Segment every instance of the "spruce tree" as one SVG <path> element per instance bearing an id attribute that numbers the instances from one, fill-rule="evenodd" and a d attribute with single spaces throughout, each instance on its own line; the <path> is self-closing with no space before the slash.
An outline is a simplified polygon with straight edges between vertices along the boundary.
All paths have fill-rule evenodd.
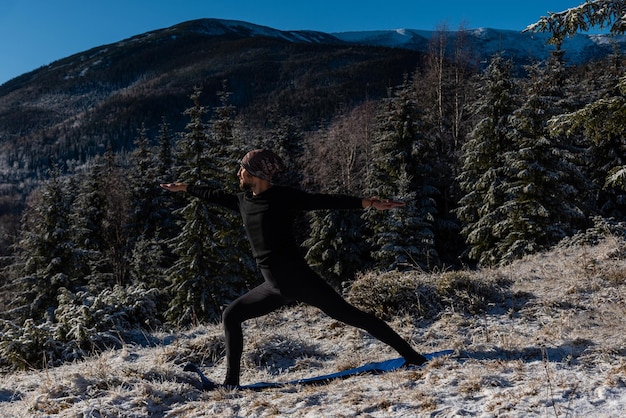
<path id="1" fill-rule="evenodd" d="M 231 192 L 237 192 L 239 181 L 237 175 L 240 160 L 247 151 L 243 147 L 243 140 L 236 135 L 236 116 L 237 108 L 229 102 L 232 94 L 228 89 L 226 81 L 223 81 L 222 90 L 217 92 L 219 105 L 213 108 L 213 115 L 209 122 L 210 131 L 209 135 L 210 141 L 209 146 L 214 158 L 219 161 L 220 171 L 214 175 L 219 176 L 221 183 L 221 187 Z M 221 286 L 225 289 L 221 291 L 223 303 L 229 302 L 233 297 L 239 294 L 248 283 L 255 281 L 258 276 L 255 262 L 251 255 L 249 246 L 239 213 L 215 208 L 220 211 L 220 215 L 226 222 L 219 232 L 219 240 L 222 246 L 222 256 L 225 263 L 222 267 L 220 274 Z"/>
<path id="2" fill-rule="evenodd" d="M 181 205 L 180 202 L 184 200 L 184 196 L 174 196 L 157 186 L 162 183 L 170 182 L 174 176 L 174 160 L 173 151 L 175 135 L 170 129 L 170 126 L 163 117 L 159 127 L 157 138 L 157 144 L 158 150 L 156 151 L 155 172 L 152 186 L 157 192 L 154 198 L 152 217 L 156 225 L 156 236 L 159 243 L 161 255 L 163 253 L 163 265 L 171 265 L 173 258 L 167 242 L 172 239 L 178 234 L 177 217 L 174 213 L 175 209 Z"/>
<path id="3" fill-rule="evenodd" d="M 510 127 L 509 118 L 516 107 L 516 86 L 512 74 L 512 65 L 510 61 L 502 59 L 501 55 L 495 55 L 481 77 L 479 97 L 470 109 L 478 122 L 463 147 L 462 168 L 458 179 L 461 188 L 465 195 L 459 200 L 457 214 L 463 225 L 462 233 L 466 238 L 469 257 L 483 265 L 493 265 L 499 261 L 496 245 L 499 239 L 495 232 L 495 227 L 504 220 L 504 214 L 500 209 L 505 200 L 505 185 L 507 181 L 504 164 L 503 154 L 509 151 L 511 144 L 506 137 Z"/>
<path id="4" fill-rule="evenodd" d="M 437 211 L 434 196 L 439 192 L 433 181 L 432 163 L 434 155 L 434 144 L 421 134 L 424 129 L 422 125 L 423 121 L 417 103 L 417 97 L 407 75 L 403 84 L 392 97 L 387 98 L 380 112 L 378 130 L 372 142 L 372 169 L 368 182 L 371 186 L 370 194 L 381 198 L 404 199 L 416 198 L 414 204 L 397 210 L 417 211 L 418 222 L 414 213 L 408 214 L 414 221 L 396 235 L 390 236 L 388 232 L 396 228 L 397 220 L 392 216 L 369 211 L 364 215 L 372 232 L 372 256 L 375 261 L 375 267 L 383 270 L 397 268 L 401 265 L 400 257 L 412 260 L 413 264 L 425 268 L 432 268 L 440 263 L 433 242 L 433 224 Z M 395 248 L 395 253 L 380 247 L 383 241 L 388 248 Z M 420 243 L 418 248 L 412 244 L 416 242 Z M 385 241 L 392 238 L 393 242 Z"/>
<path id="5" fill-rule="evenodd" d="M 244 143 L 244 141 L 237 132 L 236 107 L 230 103 L 230 98 L 233 94 L 227 88 L 226 80 L 224 81 L 221 90 L 216 93 L 220 104 L 212 109 L 213 114 L 208 124 L 208 144 L 219 169 L 217 173 L 224 187 L 228 190 L 233 191 L 237 191 L 239 182 L 237 175 L 239 167 L 239 162 L 245 153 L 249 151 Z"/>
<path id="6" fill-rule="evenodd" d="M 87 165 L 87 172 L 80 176 L 80 185 L 73 201 L 70 215 L 72 223 L 72 236 L 80 255 L 81 265 L 81 274 L 89 285 L 92 291 L 98 291 L 107 283 L 114 282 L 110 261 L 106 256 L 106 244 L 102 233 L 103 221 L 106 216 L 107 198 L 104 180 L 106 172 L 106 165 L 103 157 L 97 156 Z"/>
<path id="7" fill-rule="evenodd" d="M 626 79 L 621 76 L 623 68 L 612 68 L 604 63 L 601 69 L 601 74 L 611 84 L 595 93 L 601 97 L 585 105 L 580 109 L 553 117 L 549 122 L 550 135 L 568 137 L 573 141 L 577 141 L 586 148 L 587 155 L 585 168 L 587 175 L 595 184 L 595 199 L 593 212 L 605 217 L 623 218 L 626 214 L 626 143 L 623 138 L 626 127 Z"/>
<path id="8" fill-rule="evenodd" d="M 232 269 L 239 270 L 240 253 L 232 250 L 231 232 L 233 228 L 229 218 L 224 216 L 224 210 L 218 207 L 209 207 L 199 199 L 189 199 L 184 207 L 176 211 L 182 219 L 178 236 L 173 241 L 173 252 L 178 258 L 168 273 L 172 281 L 171 290 L 173 296 L 166 315 L 170 321 L 181 323 L 209 319 L 216 319 L 220 316 L 224 303 L 238 295 L 244 277 L 233 273 Z M 189 184 L 203 184 L 216 188 L 224 188 L 223 157 L 223 148 L 216 144 L 212 144 L 206 121 L 208 109 L 200 103 L 201 90 L 197 88 L 191 97 L 195 104 L 185 112 L 190 118 L 186 131 L 179 141 L 179 150 L 176 157 L 179 165 L 178 179 Z"/>
<path id="9" fill-rule="evenodd" d="M 301 185 L 303 178 L 301 166 L 304 153 L 304 134 L 302 129 L 294 118 L 283 117 L 279 125 L 273 130 L 273 137 L 275 141 L 277 153 L 282 156 L 286 166 L 285 172 L 283 176 L 282 181 L 292 185 Z"/>
<path id="10" fill-rule="evenodd" d="M 555 117 L 550 123 L 551 131 L 559 135 L 575 135 L 581 132 L 591 141 L 590 148 L 590 173 L 593 179 L 600 177 L 599 182 L 603 189 L 604 201 L 599 202 L 601 212 L 606 216 L 623 216 L 626 211 L 623 207 L 626 200 L 625 185 L 626 172 L 625 149 L 623 138 L 624 124 L 626 113 L 626 82 L 623 76 L 623 68 L 618 68 L 615 83 L 609 93 L 590 103 L 577 111 Z M 590 0 L 576 7 L 542 17 L 538 22 L 528 26 L 527 31 L 534 32 L 551 32 L 550 42 L 559 47 L 567 36 L 573 36 L 579 32 L 585 32 L 595 28 L 609 28 L 611 34 L 622 34 L 626 32 L 626 21 L 623 2 L 607 0 Z M 602 76 L 614 71 L 613 65 L 602 69 Z"/>
<path id="11" fill-rule="evenodd" d="M 173 153 L 172 146 L 173 148 L 174 135 L 171 131 L 170 125 L 164 116 L 159 126 L 157 138 L 158 145 L 156 175 L 159 183 L 168 181 L 171 177 L 174 160 L 173 159 Z"/>
<path id="12" fill-rule="evenodd" d="M 126 285 L 129 278 L 129 257 L 131 249 L 127 232 L 127 228 L 131 218 L 130 213 L 130 191 L 124 186 L 127 182 L 123 168 L 119 162 L 119 158 L 109 144 L 104 155 L 104 172 L 101 182 L 105 198 L 105 204 L 103 210 L 103 216 L 100 233 L 103 239 L 103 252 L 107 262 L 111 265 L 112 281 L 105 284 L 109 286 L 120 285 Z"/>
<path id="13" fill-rule="evenodd" d="M 80 252 L 85 279 L 93 293 L 118 284 L 126 285 L 129 278 L 128 264 L 131 248 L 130 217 L 130 195 L 129 188 L 132 183 L 123 172 L 123 168 L 118 163 L 118 158 L 109 145 L 104 156 L 96 156 L 87 166 L 87 172 L 81 178 L 79 189 L 74 198 L 71 213 L 73 238 Z"/>
<path id="14" fill-rule="evenodd" d="M 622 1 L 606 0 L 589 0 L 576 7 L 573 7 L 561 12 L 554 12 L 541 18 L 535 23 L 528 26 L 525 31 L 534 32 L 550 32 L 552 36 L 550 42 L 556 45 L 561 45 L 564 39 L 569 36 L 572 36 L 579 32 L 587 32 L 594 28 L 598 28 L 603 29 L 608 27 L 611 34 L 621 34 L 626 32 L 626 17 L 624 13 L 624 5 Z"/>
<path id="15" fill-rule="evenodd" d="M 130 163 L 127 186 L 130 194 L 130 216 L 127 233 L 132 246 L 133 240 L 142 237 L 153 238 L 159 226 L 157 217 L 158 213 L 158 198 L 161 194 L 156 183 L 156 159 L 151 148 L 147 130 L 143 124 L 134 143 L 135 147 L 130 156 Z"/>
<path id="16" fill-rule="evenodd" d="M 54 310 L 57 305 L 57 297 L 61 288 L 73 288 L 76 276 L 75 271 L 76 252 L 71 238 L 69 213 L 70 201 L 66 189 L 66 182 L 62 179 L 58 167 L 49 171 L 49 178 L 41 189 L 40 199 L 31 200 L 29 206 L 24 213 L 20 241 L 19 239 L 20 277 L 18 281 L 18 293 L 16 303 L 27 309 L 18 309 L 26 316 L 22 319 L 30 318 L 36 321 L 54 321 Z"/>
<path id="17" fill-rule="evenodd" d="M 282 184 L 297 187 L 302 186 L 303 176 L 301 166 L 301 161 L 304 154 L 304 135 L 296 120 L 288 116 L 279 116 L 274 113 L 270 121 L 271 128 L 269 132 L 269 136 L 262 142 L 261 146 L 268 148 L 280 156 L 285 165 L 285 169 L 279 175 L 276 180 Z"/>
<path id="18" fill-rule="evenodd" d="M 505 219 L 499 222 L 493 230 L 499 241 L 497 245 L 500 261 L 507 262 L 547 248 L 584 226 L 585 218 L 581 197 L 586 193 L 584 179 L 575 163 L 575 156 L 565 139 L 548 135 L 547 122 L 553 116 L 567 110 L 567 105 L 563 100 L 565 86 L 564 70 L 561 58 L 557 51 L 544 67 L 533 67 L 525 94 L 525 102 L 513 114 L 511 121 L 513 129 L 509 131 L 508 138 L 515 148 L 503 155 L 509 181 L 506 192 L 506 199 L 501 208 Z"/>
<path id="19" fill-rule="evenodd" d="M 426 195 L 418 196 L 419 191 L 425 193 L 427 188 L 418 188 L 418 191 L 413 190 L 413 180 L 406 169 L 401 169 L 397 181 L 397 199 L 407 202 L 407 206 L 388 212 L 386 217 L 383 228 L 372 237 L 373 257 L 377 260 L 385 260 L 387 270 L 411 270 L 415 269 L 428 271 L 439 264 L 439 257 L 435 247 L 435 235 L 433 231 L 433 222 L 435 213 L 434 202 Z"/>
<path id="20" fill-rule="evenodd" d="M 126 230 L 130 247 L 129 264 L 131 278 L 137 284 L 142 284 L 149 289 L 154 288 L 161 290 L 165 288 L 164 265 L 164 248 L 161 244 L 160 230 L 162 232 L 165 217 L 163 211 L 164 196 L 158 185 L 158 171 L 165 162 L 154 157 L 154 149 L 150 144 L 146 128 L 143 125 L 135 142 L 135 148 L 131 154 L 128 181 L 130 205 L 130 221 Z M 166 158 L 169 150 L 163 142 L 169 138 L 161 138 L 161 152 L 167 154 L 162 158 Z M 162 131 L 161 135 L 168 135 Z"/>
<path id="21" fill-rule="evenodd" d="M 366 268 L 363 258 L 364 249 L 363 230 L 363 222 L 360 218 L 360 211 L 321 210 L 313 212 L 310 217 L 310 226 L 309 237 L 302 243 L 307 249 L 305 257 L 308 263 L 325 279 L 332 285 L 339 289 L 343 282 L 347 282 L 354 278 L 356 273 Z"/>

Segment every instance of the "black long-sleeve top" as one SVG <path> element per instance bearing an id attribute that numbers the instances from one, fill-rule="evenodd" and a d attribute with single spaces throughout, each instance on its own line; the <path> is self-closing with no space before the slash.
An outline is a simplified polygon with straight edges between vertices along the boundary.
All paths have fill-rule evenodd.
<path id="1" fill-rule="evenodd" d="M 254 195 L 249 191 L 233 194 L 203 186 L 190 186 L 186 189 L 188 193 L 209 202 L 235 210 L 239 210 L 242 217 L 245 229 L 252 248 L 253 255 L 260 267 L 269 267 L 271 260 L 297 257 L 301 257 L 293 232 L 293 222 L 298 211 L 325 209 L 355 209 L 362 208 L 362 202 L 361 198 L 344 195 L 310 193 L 296 189 L 280 186 L 273 186 L 258 195 Z"/>

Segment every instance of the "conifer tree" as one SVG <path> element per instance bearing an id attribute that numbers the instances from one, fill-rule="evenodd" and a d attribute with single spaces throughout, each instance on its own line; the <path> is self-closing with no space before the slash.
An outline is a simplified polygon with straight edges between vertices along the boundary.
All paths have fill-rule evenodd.
<path id="1" fill-rule="evenodd" d="M 89 163 L 87 173 L 80 176 L 80 189 L 73 202 L 72 221 L 74 225 L 73 233 L 74 239 L 81 248 L 87 250 L 101 250 L 104 246 L 100 230 L 106 204 L 106 197 L 102 182 L 105 170 L 104 166 L 104 162 L 101 156 L 97 156 Z"/>
<path id="2" fill-rule="evenodd" d="M 626 211 L 623 207 L 626 200 L 626 174 L 625 147 L 623 137 L 626 114 L 626 79 L 623 75 L 623 68 L 618 68 L 614 86 L 607 94 L 603 94 L 600 98 L 573 112 L 555 116 L 550 122 L 550 129 L 553 135 L 576 135 L 582 133 L 590 142 L 591 177 L 599 180 L 600 186 L 604 186 L 608 200 L 600 202 L 600 211 L 606 216 L 623 216 Z M 559 47 L 566 37 L 595 28 L 609 28 L 611 34 L 622 34 L 626 32 L 626 19 L 623 2 L 610 0 L 590 0 L 578 6 L 542 17 L 538 22 L 528 26 L 527 31 L 534 32 L 551 32 L 551 42 Z M 604 76 L 607 71 L 603 69 Z"/>
<path id="3" fill-rule="evenodd" d="M 261 145 L 271 150 L 281 157 L 285 165 L 285 169 L 280 174 L 277 180 L 282 184 L 297 187 L 301 186 L 303 180 L 303 176 L 301 168 L 301 163 L 304 153 L 304 135 L 296 120 L 292 117 L 273 114 L 270 120 L 271 128 L 269 132 L 269 137 L 265 139 Z"/>
<path id="4" fill-rule="evenodd" d="M 402 254 L 413 261 L 413 265 L 418 265 L 423 268 L 432 268 L 440 263 L 433 242 L 433 223 L 437 212 L 434 196 L 439 192 L 432 177 L 432 163 L 434 156 L 434 144 L 421 134 L 423 121 L 416 103 L 416 95 L 407 75 L 403 84 L 394 94 L 386 100 L 379 116 L 378 130 L 372 144 L 372 154 L 373 166 L 368 183 L 373 186 L 370 190 L 372 195 L 385 198 L 406 199 L 415 196 L 415 204 L 398 210 L 416 210 L 421 220 L 405 226 L 398 235 L 392 237 L 386 232 L 394 229 L 396 220 L 392 217 L 370 211 L 366 212 L 365 217 L 372 231 L 372 254 L 377 268 L 384 269 L 396 268 L 400 265 L 398 257 Z M 395 249 L 395 253 L 383 249 L 379 246 L 384 240 L 394 238 L 394 242 L 385 241 L 385 245 Z M 416 247 L 413 242 L 419 242 L 420 246 Z"/>
<path id="5" fill-rule="evenodd" d="M 501 208 L 505 218 L 494 227 L 493 232 L 499 239 L 497 250 L 502 263 L 548 248 L 584 225 L 585 215 L 580 198 L 586 193 L 583 177 L 575 163 L 575 156 L 565 139 L 548 135 L 547 123 L 551 116 L 567 111 L 567 104 L 562 101 L 565 87 L 562 60 L 558 51 L 544 67 L 533 67 L 525 94 L 525 102 L 513 114 L 508 138 L 515 148 L 503 155 L 509 181 L 506 192 L 506 199 Z"/>
<path id="6" fill-rule="evenodd" d="M 159 226 L 158 221 L 155 217 L 158 213 L 157 200 L 158 196 L 161 195 L 156 183 L 156 162 L 149 141 L 147 130 L 143 124 L 134 143 L 135 147 L 130 156 L 130 165 L 127 185 L 130 195 L 130 218 L 128 228 L 128 233 L 131 244 L 133 240 L 142 237 L 153 238 Z"/>
<path id="7" fill-rule="evenodd" d="M 213 108 L 213 115 L 209 122 L 210 131 L 209 135 L 210 141 L 209 146 L 214 158 L 218 159 L 221 170 L 216 174 L 219 178 L 223 188 L 232 192 L 238 191 L 239 180 L 237 176 L 240 158 L 248 151 L 243 148 L 243 140 L 236 135 L 236 107 L 230 103 L 231 92 L 227 89 L 227 82 L 223 81 L 222 90 L 217 92 L 219 105 Z M 224 248 L 222 255 L 226 263 L 221 267 L 220 278 L 223 288 L 231 290 L 222 292 L 223 304 L 240 292 L 246 283 L 255 280 L 256 275 L 256 264 L 251 255 L 244 228 L 238 213 L 215 208 L 220 211 L 220 216 L 226 221 L 225 226 L 220 229 L 219 240 Z"/>
<path id="8" fill-rule="evenodd" d="M 460 233 L 460 223 L 454 212 L 460 195 L 457 180 L 461 149 L 471 128 L 467 110 L 476 90 L 475 74 L 476 68 L 470 44 L 467 40 L 465 28 L 459 26 L 453 41 L 448 30 L 444 25 L 439 27 L 429 42 L 429 47 L 424 67 L 415 78 L 414 87 L 422 113 L 422 121 L 421 134 L 433 148 L 434 153 L 429 157 L 432 171 L 429 175 L 431 186 L 436 188 L 437 192 L 432 196 L 436 201 L 437 214 L 433 221 L 436 247 L 443 263 L 457 264 L 464 247 Z"/>
<path id="9" fill-rule="evenodd" d="M 143 125 L 135 142 L 135 149 L 131 154 L 128 181 L 130 205 L 130 221 L 126 231 L 130 248 L 129 265 L 131 278 L 137 284 L 144 284 L 148 289 L 155 288 L 163 291 L 165 284 L 164 268 L 165 256 L 160 234 L 162 230 L 165 217 L 162 206 L 165 202 L 165 197 L 158 186 L 158 169 L 167 170 L 164 166 L 169 155 L 167 132 L 162 132 L 165 127 L 161 127 L 162 142 L 159 151 L 165 155 L 161 156 L 165 161 L 154 157 L 154 148 L 150 146 L 146 127 Z"/>
<path id="10" fill-rule="evenodd" d="M 164 182 L 171 178 L 172 170 L 174 161 L 172 148 L 173 146 L 174 134 L 170 131 L 170 126 L 165 117 L 163 117 L 159 127 L 157 138 L 158 144 L 156 175 L 159 183 Z"/>
<path id="11" fill-rule="evenodd" d="M 151 218 L 155 226 L 154 236 L 150 237 L 141 237 L 136 240 L 130 260 L 131 272 L 134 282 L 144 283 L 148 289 L 158 289 L 158 293 L 155 299 L 159 313 L 163 314 L 167 311 L 171 298 L 170 279 L 166 273 L 176 259 L 170 244 L 178 234 L 176 208 L 180 207 L 184 196 L 172 195 L 160 189 L 159 184 L 170 181 L 174 176 L 173 171 L 174 165 L 173 146 L 175 136 L 164 116 L 158 128 L 157 141 L 157 149 L 154 158 L 154 176 L 151 186 L 156 194 L 152 195 L 152 189 L 146 189 L 153 200 Z"/>
<path id="12" fill-rule="evenodd" d="M 100 233 L 103 239 L 103 253 L 111 267 L 112 281 L 106 285 L 127 285 L 130 248 L 127 229 L 130 219 L 130 202 L 129 191 L 125 184 L 127 183 L 123 168 L 118 162 L 118 157 L 114 152 L 110 143 L 104 155 L 104 172 L 101 181 L 102 187 L 105 193 L 105 203 Z"/>
<path id="13" fill-rule="evenodd" d="M 158 149 L 156 153 L 155 170 L 152 187 L 157 189 L 154 198 L 152 217 L 156 225 L 156 234 L 163 257 L 163 261 L 164 265 L 171 265 L 171 253 L 168 249 L 167 242 L 175 237 L 178 233 L 178 228 L 176 224 L 176 216 L 174 212 L 179 202 L 185 198 L 181 196 L 171 196 L 171 194 L 163 191 L 157 185 L 171 180 L 174 176 L 174 162 L 173 149 L 175 134 L 170 130 L 170 126 L 163 117 L 159 127 L 157 137 Z"/>
<path id="14" fill-rule="evenodd" d="M 435 247 L 435 235 L 433 231 L 433 223 L 435 212 L 434 203 L 427 195 L 427 188 L 418 188 L 416 192 L 412 184 L 413 180 L 406 169 L 401 169 L 397 181 L 397 198 L 408 204 L 400 210 L 390 211 L 384 223 L 385 227 L 372 237 L 373 257 L 377 260 L 386 260 L 388 270 L 411 270 L 415 269 L 428 271 L 439 264 L 439 256 Z M 425 193 L 421 197 L 417 193 Z"/>
<path id="15" fill-rule="evenodd" d="M 87 172 L 82 178 L 78 191 L 75 195 L 71 211 L 73 238 L 81 254 L 83 273 L 92 291 L 96 292 L 116 284 L 126 284 L 128 277 L 128 267 L 130 250 L 129 239 L 129 222 L 131 218 L 129 214 L 129 180 L 124 174 L 110 145 L 103 156 L 97 156 L 88 164 Z"/>
<path id="16" fill-rule="evenodd" d="M 247 151 L 243 139 L 237 135 L 236 107 L 229 102 L 233 92 L 228 90 L 226 80 L 223 80 L 222 89 L 216 92 L 219 104 L 212 108 L 212 115 L 207 125 L 208 135 L 208 143 L 219 170 L 217 174 L 223 187 L 231 191 L 237 191 L 239 181 L 237 175 L 241 158 Z"/>
<path id="17" fill-rule="evenodd" d="M 509 150 L 511 145 L 506 135 L 509 129 L 509 118 L 516 107 L 516 92 L 515 82 L 512 76 L 512 62 L 503 59 L 500 55 L 495 55 L 481 77 L 479 97 L 471 109 L 478 122 L 462 149 L 463 155 L 461 172 L 459 176 L 460 187 L 465 194 L 459 201 L 457 214 L 463 225 L 462 233 L 466 238 L 469 257 L 483 265 L 496 264 L 499 259 L 496 247 L 499 238 L 495 233 L 495 226 L 504 220 L 504 213 L 499 209 L 504 204 L 506 179 L 503 154 Z"/>
<path id="18" fill-rule="evenodd" d="M 578 110 L 555 116 L 549 122 L 550 134 L 554 136 L 563 136 L 583 143 L 587 150 L 587 159 L 586 169 L 587 175 L 595 184 L 595 212 L 605 217 L 622 218 L 626 213 L 626 142 L 624 138 L 626 114 L 626 77 L 618 82 L 619 89 L 610 89 L 602 94 L 602 98 L 592 102 Z"/>
<path id="19" fill-rule="evenodd" d="M 90 162 L 86 173 L 80 176 L 80 185 L 73 201 L 72 208 L 70 215 L 72 223 L 72 237 L 81 256 L 81 273 L 94 292 L 100 290 L 104 283 L 113 283 L 112 268 L 109 261 L 105 255 L 106 244 L 102 233 L 103 221 L 106 215 L 107 199 L 104 181 L 106 170 L 106 165 L 102 156 L 97 156 Z"/>
<path id="20" fill-rule="evenodd" d="M 307 249 L 306 256 L 307 262 L 323 277 L 332 285 L 338 288 L 343 282 L 347 282 L 354 278 L 355 273 L 365 269 L 363 258 L 364 247 L 363 240 L 363 222 L 358 211 L 316 211 L 311 214 L 309 237 L 302 243 Z"/>
<path id="21" fill-rule="evenodd" d="M 232 225 L 219 207 L 208 207 L 199 199 L 189 199 L 186 206 L 176 211 L 182 218 L 179 234 L 173 241 L 173 251 L 179 257 L 168 273 L 172 280 L 171 291 L 173 295 L 167 314 L 168 320 L 180 323 L 188 323 L 192 321 L 218 318 L 224 304 L 238 294 L 244 278 L 238 275 L 233 275 L 229 266 L 235 267 L 240 261 L 240 253 L 232 251 L 232 243 L 224 231 L 232 231 Z M 205 184 L 212 187 L 223 188 L 223 148 L 211 143 L 206 120 L 208 109 L 200 104 L 201 91 L 198 87 L 191 97 L 195 104 L 185 112 L 190 118 L 186 131 L 180 139 L 177 159 L 180 169 L 178 179 L 189 184 Z"/>
<path id="22" fill-rule="evenodd" d="M 21 257 L 21 276 L 18 280 L 17 304 L 28 308 L 22 311 L 27 317 L 39 321 L 43 320 L 54 322 L 53 312 L 57 305 L 57 297 L 61 288 L 72 288 L 74 284 L 76 252 L 71 238 L 69 213 L 70 201 L 65 189 L 65 184 L 57 167 L 49 172 L 50 177 L 41 190 L 41 197 L 31 202 L 24 214 L 19 248 Z"/>
<path id="23" fill-rule="evenodd" d="M 624 13 L 624 5 L 622 1 L 608 0 L 589 0 L 575 7 L 573 7 L 561 12 L 553 12 L 527 27 L 525 31 L 534 32 L 550 32 L 552 35 L 550 42 L 556 45 L 561 45 L 564 39 L 568 36 L 572 36 L 579 32 L 586 32 L 595 27 L 602 29 L 608 27 L 611 34 L 621 34 L 626 32 L 626 16 Z"/>

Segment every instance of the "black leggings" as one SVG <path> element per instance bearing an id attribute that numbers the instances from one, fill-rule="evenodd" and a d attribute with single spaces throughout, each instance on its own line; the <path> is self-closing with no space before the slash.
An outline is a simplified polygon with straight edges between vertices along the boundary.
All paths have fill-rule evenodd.
<path id="1" fill-rule="evenodd" d="M 329 285 L 302 261 L 277 263 L 266 269 L 261 269 L 265 282 L 233 301 L 225 310 L 223 314 L 227 362 L 227 372 L 225 385 L 239 386 L 240 364 L 243 348 L 243 336 L 241 323 L 246 320 L 265 315 L 285 305 L 296 301 L 315 306 L 334 319 L 367 331 L 374 337 L 392 347 L 410 363 L 421 364 L 424 359 L 403 339 L 382 320 L 351 305 L 346 301 Z"/>

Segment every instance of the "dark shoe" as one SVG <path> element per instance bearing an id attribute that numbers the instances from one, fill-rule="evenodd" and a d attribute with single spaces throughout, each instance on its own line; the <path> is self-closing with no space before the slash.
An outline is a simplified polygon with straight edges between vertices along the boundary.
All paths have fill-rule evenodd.
<path id="1" fill-rule="evenodd" d="M 427 358 L 418 353 L 412 354 L 414 355 L 404 357 L 405 361 L 406 361 L 406 365 L 414 365 L 421 366 L 427 362 L 428 360 Z"/>

